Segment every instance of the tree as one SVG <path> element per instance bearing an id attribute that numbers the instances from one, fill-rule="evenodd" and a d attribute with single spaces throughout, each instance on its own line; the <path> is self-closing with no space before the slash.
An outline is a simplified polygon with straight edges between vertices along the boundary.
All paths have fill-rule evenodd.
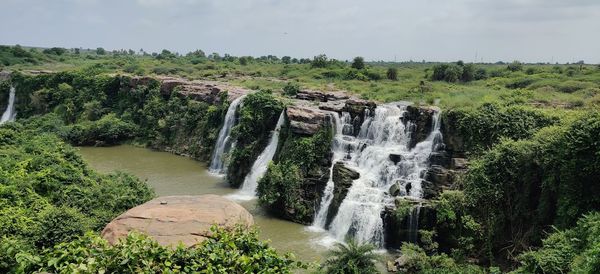
<path id="1" fill-rule="evenodd" d="M 388 68 L 386 75 L 388 80 L 394 80 L 394 81 L 398 79 L 397 76 L 398 71 L 397 68 Z"/>
<path id="2" fill-rule="evenodd" d="M 469 82 L 473 80 L 474 80 L 475 68 L 476 67 L 472 64 L 463 64 L 462 67 L 462 74 L 460 78 L 461 81 L 464 82 Z"/>
<path id="3" fill-rule="evenodd" d="M 196 57 L 205 58 L 206 56 L 205 52 L 200 49 L 197 49 L 197 50 L 190 52 L 186 55 L 189 57 Z"/>
<path id="4" fill-rule="evenodd" d="M 327 67 L 328 63 L 328 59 L 326 55 L 324 54 L 319 54 L 321 55 L 314 56 L 312 61 L 311 63 L 311 67 L 316 68 L 323 68 Z"/>
<path id="5" fill-rule="evenodd" d="M 291 57 L 289 56 L 283 56 L 281 59 L 284 64 L 290 64 L 291 62 Z"/>
<path id="6" fill-rule="evenodd" d="M 359 56 L 353 59 L 353 63 L 352 63 L 351 67 L 357 69 L 364 69 L 365 67 L 364 58 Z"/>
<path id="7" fill-rule="evenodd" d="M 321 267 L 322 268 L 326 267 L 325 273 L 332 274 L 338 274 L 351 273 L 359 274 L 366 273 L 364 274 L 379 273 L 375 266 L 375 261 L 379 258 L 374 252 L 374 246 L 369 244 L 363 245 L 359 244 L 352 240 L 345 244 L 337 243 L 334 250 L 329 253 L 329 257 Z"/>
<path id="8" fill-rule="evenodd" d="M 104 48 L 100 47 L 99 46 L 96 50 L 96 54 L 99 55 L 104 55 L 106 54 L 106 50 Z"/>
<path id="9" fill-rule="evenodd" d="M 515 60 L 507 66 L 507 68 L 508 70 L 513 72 L 517 71 L 521 71 L 523 68 L 523 64 L 520 62 Z"/>

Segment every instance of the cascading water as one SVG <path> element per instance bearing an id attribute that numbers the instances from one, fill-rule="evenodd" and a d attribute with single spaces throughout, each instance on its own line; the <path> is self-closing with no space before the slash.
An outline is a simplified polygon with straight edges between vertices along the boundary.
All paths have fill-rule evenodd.
<path id="1" fill-rule="evenodd" d="M 408 222 L 408 242 L 413 243 L 417 243 L 418 241 L 418 226 L 419 216 L 421 207 L 422 206 L 418 205 L 414 207 L 411 210 Z"/>
<path id="2" fill-rule="evenodd" d="M 256 197 L 256 191 L 258 184 L 258 182 L 266 172 L 269 164 L 272 160 L 276 152 L 279 141 L 279 136 L 280 130 L 285 120 L 285 111 L 282 111 L 275 128 L 271 134 L 270 141 L 263 151 L 254 162 L 250 172 L 247 175 L 240 190 L 237 194 L 231 195 L 232 198 L 242 200 L 249 200 Z"/>
<path id="3" fill-rule="evenodd" d="M 15 107 L 14 105 L 15 99 L 15 95 L 16 91 L 14 87 L 11 86 L 9 96 L 9 101 L 7 107 L 5 111 L 0 119 L 0 124 L 3 124 L 10 121 L 14 121 L 16 117 Z"/>
<path id="4" fill-rule="evenodd" d="M 219 133 L 218 137 L 211 160 L 209 171 L 214 174 L 225 174 L 227 166 L 225 162 L 226 155 L 235 147 L 235 143 L 231 139 L 230 133 L 232 129 L 236 122 L 236 112 L 238 107 L 243 101 L 245 95 L 244 95 L 237 98 L 231 102 L 229 106 L 225 116 L 224 123 Z"/>
<path id="5" fill-rule="evenodd" d="M 407 106 L 390 104 L 377 107 L 373 116 L 367 111 L 359 132 L 358 137 L 353 140 L 349 138 L 344 140 L 355 143 L 347 146 L 348 153 L 344 161 L 347 166 L 360 172 L 361 177 L 354 181 L 330 226 L 329 230 L 333 237 L 340 241 L 350 236 L 360 243 L 370 242 L 382 248 L 384 241 L 383 221 L 381 217 L 381 213 L 385 206 L 393 204 L 393 198 L 387 192 L 392 184 L 398 184 L 407 191 L 406 195 L 411 197 L 420 198 L 422 194 L 421 185 L 422 175 L 429 166 L 429 157 L 431 153 L 441 143 L 441 134 L 439 130 L 439 113 L 435 113 L 433 119 L 433 129 L 429 136 L 412 150 L 409 147 L 412 126 L 409 122 L 405 125 L 402 121 Z"/>
<path id="6" fill-rule="evenodd" d="M 345 112 L 342 113 L 342 118 L 339 117 L 338 113 L 332 111 L 331 115 L 333 118 L 335 133 L 332 141 L 332 145 L 331 149 L 333 153 L 332 159 L 332 163 L 329 170 L 329 179 L 324 190 L 319 209 L 313 221 L 312 227 L 318 229 L 325 229 L 328 215 L 328 210 L 333 198 L 334 185 L 333 178 L 333 167 L 335 163 L 343 159 L 346 155 L 347 150 L 345 145 L 347 141 L 345 138 L 349 138 L 351 137 L 344 134 L 351 135 L 352 133 L 352 121 L 349 113 Z"/>

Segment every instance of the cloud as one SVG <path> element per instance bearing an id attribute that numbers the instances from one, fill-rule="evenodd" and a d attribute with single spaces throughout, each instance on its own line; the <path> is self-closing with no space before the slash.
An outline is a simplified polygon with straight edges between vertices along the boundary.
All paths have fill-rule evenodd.
<path id="1" fill-rule="evenodd" d="M 214 52 L 257 56 L 271 54 L 310 57 L 323 52 L 334 58 L 348 59 L 360 54 L 369 60 L 419 59 L 450 61 L 459 59 L 474 60 L 475 52 L 486 61 L 508 60 L 543 61 L 557 60 L 563 62 L 584 58 L 587 62 L 600 62 L 600 53 L 595 45 L 600 44 L 600 23 L 600 1 L 594 0 L 413 0 L 189 0 L 65 0 L 57 1 L 33 0 L 3 0 L 0 16 L 0 43 L 8 44 L 55 45 L 116 48 L 143 48 L 149 51 L 159 51 L 163 48 L 184 52 L 200 48 L 208 52 Z"/>

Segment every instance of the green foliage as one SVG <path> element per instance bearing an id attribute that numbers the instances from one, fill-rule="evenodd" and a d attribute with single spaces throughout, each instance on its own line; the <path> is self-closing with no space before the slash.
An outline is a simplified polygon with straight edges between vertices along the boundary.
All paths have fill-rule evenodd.
<path id="1" fill-rule="evenodd" d="M 288 273 L 297 268 L 305 268 L 305 265 L 294 261 L 291 254 L 280 255 L 266 243 L 258 239 L 257 231 L 239 227 L 231 231 L 227 231 L 213 227 L 211 237 L 195 247 L 187 248 L 182 245 L 175 247 L 163 247 L 152 239 L 142 234 L 132 233 L 114 245 L 110 245 L 106 241 L 93 233 L 89 233 L 72 241 L 60 244 L 52 248 L 47 248 L 37 254 L 28 254 L 26 249 L 17 251 L 13 249 L 7 250 L 25 259 L 20 260 L 15 269 L 36 270 L 54 273 Z M 0 257 L 2 251 L 8 249 L 0 244 Z"/>
<path id="2" fill-rule="evenodd" d="M 394 81 L 398 80 L 398 69 L 396 68 L 388 68 L 387 72 L 386 73 L 386 78 L 390 80 Z"/>
<path id="3" fill-rule="evenodd" d="M 290 82 L 288 82 L 283 88 L 283 94 L 291 97 L 295 97 L 298 92 L 300 91 L 300 87 L 298 84 Z"/>
<path id="4" fill-rule="evenodd" d="M 231 155 L 229 166 L 234 167 L 228 169 L 227 179 L 231 186 L 238 187 L 243 183 L 244 178 L 251 168 L 254 161 L 266 146 L 270 137 L 270 133 L 274 128 L 283 109 L 282 103 L 276 99 L 270 91 L 260 91 L 248 95 L 244 100 L 242 105 L 238 111 L 238 122 L 232 129 L 231 135 L 236 141 L 236 146 Z"/>
<path id="5" fill-rule="evenodd" d="M 457 274 L 470 273 L 489 273 L 478 266 L 466 264 L 460 264 L 445 254 L 428 256 L 424 250 L 415 244 L 405 243 L 401 249 L 401 256 L 399 259 L 404 263 L 399 270 L 403 273 L 425 273 L 429 274 L 438 273 L 453 273 Z"/>
<path id="6" fill-rule="evenodd" d="M 311 67 L 316 68 L 324 68 L 328 66 L 329 65 L 329 61 L 326 55 L 324 54 L 319 54 L 321 55 L 314 56 L 313 59 L 311 63 Z"/>
<path id="7" fill-rule="evenodd" d="M 36 241 L 36 245 L 42 247 L 52 247 L 57 244 L 63 242 L 68 242 L 82 235 L 90 229 L 86 219 L 84 215 L 76 209 L 63 206 L 59 207 L 49 207 L 39 213 L 39 230 L 35 233 L 39 235 Z"/>
<path id="8" fill-rule="evenodd" d="M 455 64 L 438 64 L 433 67 L 433 73 L 431 79 L 435 81 L 445 81 L 451 83 L 460 81 L 463 82 L 469 82 L 476 79 L 475 74 L 475 66 L 472 64 L 464 64 L 461 60 Z M 481 75 L 478 76 L 481 77 Z"/>
<path id="9" fill-rule="evenodd" d="M 456 109 L 445 113 L 444 119 L 448 125 L 456 129 L 458 134 L 464 138 L 465 148 L 469 151 L 475 152 L 492 147 L 495 144 L 502 138 L 521 139 L 529 138 L 538 130 L 544 127 L 557 123 L 557 118 L 542 111 L 525 107 L 502 107 L 495 104 L 485 104 L 475 110 L 467 109 Z"/>
<path id="10" fill-rule="evenodd" d="M 360 57 L 355 57 L 351 65 L 352 68 L 360 70 L 365 68 L 364 58 L 359 56 Z"/>
<path id="11" fill-rule="evenodd" d="M 562 231 L 558 230 L 550 234 L 544 241 L 541 249 L 528 251 L 520 255 L 519 259 L 522 265 L 516 272 L 519 273 L 598 273 L 600 269 L 600 233 L 600 213 L 586 215 L 579 220 L 574 228 Z"/>
<path id="12" fill-rule="evenodd" d="M 314 182 L 329 172 L 321 164 L 324 157 L 328 157 L 330 148 L 332 133 L 330 129 L 322 130 L 310 137 L 299 136 L 294 134 L 287 127 L 281 130 L 280 139 L 280 147 L 276 163 L 271 163 L 265 174 L 259 181 L 257 191 L 260 203 L 279 216 L 302 223 L 311 223 L 314 212 L 314 198 L 305 197 L 312 192 L 306 191 L 306 187 L 314 187 Z"/>
<path id="13" fill-rule="evenodd" d="M 328 258 L 321 267 L 328 274 L 344 274 L 348 273 L 363 274 L 379 273 L 374 263 L 380 258 L 374 252 L 374 246 L 367 244 L 359 244 L 354 241 L 350 240 L 347 244 L 337 243 L 334 250 L 330 251 Z"/>
<path id="14" fill-rule="evenodd" d="M 539 131 L 532 139 L 519 141 L 505 140 L 472 164 L 465 182 L 465 192 L 471 205 L 474 217 L 482 222 L 486 237 L 485 246 L 490 257 L 501 249 L 510 250 L 513 254 L 539 241 L 544 228 L 549 225 L 555 225 L 562 229 L 573 225 L 579 216 L 591 211 L 600 210 L 600 201 L 596 193 L 600 190 L 596 180 L 600 177 L 600 156 L 597 152 L 600 148 L 596 137 L 600 132 L 600 114 L 593 112 L 576 118 L 572 123 L 559 127 L 553 127 Z"/>
<path id="15" fill-rule="evenodd" d="M 124 121 L 116 117 L 116 114 L 108 114 L 96 121 L 85 121 L 74 125 L 69 128 L 69 132 L 67 136 L 67 140 L 74 145 L 113 145 L 125 140 L 133 138 L 137 132 L 137 128 L 133 123 Z"/>
<path id="16" fill-rule="evenodd" d="M 521 62 L 517 61 L 513 61 L 512 63 L 508 64 L 507 69 L 512 72 L 521 71 L 523 68 L 523 64 Z"/>
<path id="17" fill-rule="evenodd" d="M 3 261 L 0 265 L 1 269 L 15 271 L 22 268 L 17 265 L 26 257 L 15 255 L 20 252 L 37 252 L 43 247 L 51 247 L 57 243 L 69 241 L 89 230 L 100 230 L 109 221 L 127 209 L 151 199 L 153 194 L 146 184 L 128 175 L 120 174 L 100 175 L 89 169 L 77 153 L 75 149 L 65 144 L 53 134 L 45 132 L 52 125 L 38 126 L 44 122 L 36 123 L 28 124 L 13 123 L 0 126 L 0 257 L 15 256 L 13 260 Z M 21 251 L 9 248 L 11 243 L 23 248 Z"/>

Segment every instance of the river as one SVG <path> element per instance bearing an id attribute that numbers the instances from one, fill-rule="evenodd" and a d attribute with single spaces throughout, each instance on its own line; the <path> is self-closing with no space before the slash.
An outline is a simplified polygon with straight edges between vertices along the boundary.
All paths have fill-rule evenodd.
<path id="1" fill-rule="evenodd" d="M 127 172 L 134 175 L 147 182 L 155 191 L 158 196 L 177 195 L 191 195 L 212 194 L 225 195 L 234 193 L 238 190 L 229 187 L 223 178 L 214 176 L 209 173 L 205 164 L 188 158 L 164 152 L 159 152 L 128 145 L 110 147 L 79 147 L 81 154 L 92 168 L 102 173 L 108 173 L 118 170 Z M 239 202 L 254 216 L 254 220 L 260 231 L 260 239 L 269 240 L 272 246 L 280 252 L 291 252 L 295 254 L 297 259 L 307 262 L 320 261 L 327 250 L 316 242 L 324 235 L 308 231 L 305 226 L 268 216 L 261 208 L 256 205 L 256 201 Z"/>

